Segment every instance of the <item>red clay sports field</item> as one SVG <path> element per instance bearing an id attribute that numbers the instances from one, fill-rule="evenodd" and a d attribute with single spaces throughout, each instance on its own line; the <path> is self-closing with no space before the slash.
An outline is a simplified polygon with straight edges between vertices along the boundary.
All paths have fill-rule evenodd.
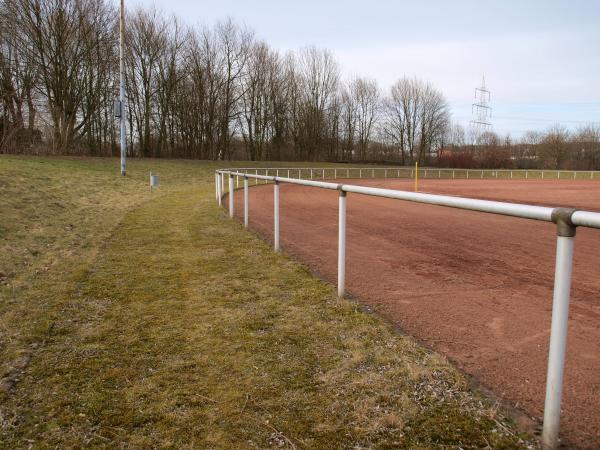
<path id="1" fill-rule="evenodd" d="M 541 418 L 544 400 L 555 256 L 555 225 L 548 223 L 387 199 L 349 194 L 347 214 L 346 285 L 350 293 L 400 327 L 402 331 L 452 359 L 456 364 L 499 397 L 537 419 Z M 600 232 L 581 227 L 577 230 L 561 424 L 561 434 L 569 441 L 584 448 L 597 448 L 600 442 Z M 281 243 L 284 250 L 332 283 L 336 281 L 338 192 L 282 183 L 281 188 Z M 421 180 L 419 191 L 466 197 L 550 206 L 563 206 L 600 211 L 600 180 Z M 249 189 L 250 227 L 271 240 L 273 229 L 273 186 L 261 185 Z M 411 180 L 352 180 L 347 183 L 412 191 Z M 243 212 L 243 196 L 235 195 L 236 216 Z"/>

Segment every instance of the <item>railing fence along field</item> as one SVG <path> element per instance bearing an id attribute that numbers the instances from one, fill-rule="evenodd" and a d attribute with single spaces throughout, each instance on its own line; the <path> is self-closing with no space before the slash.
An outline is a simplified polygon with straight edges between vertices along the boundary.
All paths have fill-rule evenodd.
<path id="1" fill-rule="evenodd" d="M 250 178 L 256 183 L 274 183 L 274 247 L 277 252 L 280 248 L 280 182 L 339 191 L 338 244 L 338 296 L 343 297 L 345 290 L 346 207 L 348 193 L 353 193 L 509 216 L 556 223 L 557 241 L 552 314 L 542 438 L 543 448 L 556 449 L 559 443 L 558 439 L 570 295 L 574 240 L 577 226 L 600 228 L 600 213 L 559 207 L 554 208 L 395 190 L 314 180 L 315 176 L 324 179 L 351 178 L 356 175 L 361 178 L 375 178 L 380 173 L 385 178 L 415 175 L 414 169 L 404 168 L 261 168 L 227 169 L 217 170 L 215 174 L 216 198 L 220 206 L 225 192 L 225 176 L 229 177 L 229 216 L 234 217 L 234 180 L 243 179 L 244 201 L 244 225 L 248 228 L 249 201 L 248 194 Z M 473 178 L 476 173 L 482 178 L 532 178 L 534 173 L 538 179 L 548 179 L 549 173 L 557 179 L 566 178 L 567 171 L 534 171 L 438 169 L 423 168 L 418 170 L 418 177 L 455 178 Z M 594 179 L 598 172 L 584 172 L 586 179 Z M 582 172 L 574 172 L 570 179 L 584 179 L 577 176 Z M 287 177 L 281 177 L 279 173 L 284 173 Z"/>
<path id="2" fill-rule="evenodd" d="M 425 167 L 417 169 L 419 178 L 430 179 L 543 179 L 547 180 L 558 179 L 571 179 L 575 180 L 600 179 L 600 171 L 551 170 L 541 169 L 454 169 Z M 415 178 L 415 169 L 411 167 L 382 167 L 370 168 L 350 167 L 348 168 L 243 168 L 237 169 L 256 175 L 275 176 L 279 177 L 284 175 L 288 178 L 305 178 L 309 179 L 366 178 Z M 236 179 L 236 188 L 239 188 L 239 179 Z M 255 179 L 255 184 L 259 183 Z"/>

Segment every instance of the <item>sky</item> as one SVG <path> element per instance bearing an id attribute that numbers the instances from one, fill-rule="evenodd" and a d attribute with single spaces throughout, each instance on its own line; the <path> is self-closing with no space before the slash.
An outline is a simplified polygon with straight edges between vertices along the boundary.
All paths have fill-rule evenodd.
<path id="1" fill-rule="evenodd" d="M 445 94 L 456 122 L 468 127 L 475 90 L 485 76 L 487 88 L 491 91 L 492 123 L 496 132 L 517 137 L 528 130 L 544 130 L 558 122 L 573 129 L 590 122 L 600 123 L 600 0 L 453 0 L 371 1 L 339 0 L 249 0 L 196 1 L 192 0 L 125 0 L 130 7 L 138 4 L 154 6 L 165 13 L 174 14 L 190 25 L 211 25 L 228 17 L 255 30 L 256 37 L 283 52 L 313 45 L 331 50 L 339 63 L 343 79 L 364 76 L 376 79 L 384 92 L 398 79 L 404 76 L 416 77 L 429 82 Z"/>

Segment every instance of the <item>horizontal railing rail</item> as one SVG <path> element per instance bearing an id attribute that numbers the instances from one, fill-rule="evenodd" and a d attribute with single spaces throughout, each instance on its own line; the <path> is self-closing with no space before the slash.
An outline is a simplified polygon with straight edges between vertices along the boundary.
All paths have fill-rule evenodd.
<path id="1" fill-rule="evenodd" d="M 243 179 L 244 199 L 244 225 L 248 228 L 249 208 L 249 179 L 274 184 L 274 247 L 277 252 L 280 248 L 280 184 L 284 183 L 339 191 L 338 246 L 338 296 L 343 297 L 345 293 L 346 206 L 348 193 L 358 194 L 460 209 L 556 223 L 557 243 L 548 365 L 542 439 L 543 448 L 554 449 L 558 447 L 558 439 L 563 381 L 574 244 L 576 230 L 578 226 L 600 229 L 600 213 L 561 207 L 549 207 L 407 191 L 388 189 L 327 181 L 318 181 L 313 179 L 320 174 L 322 179 L 333 178 L 351 178 L 351 171 L 358 171 L 360 178 L 363 171 L 370 171 L 369 175 L 374 178 L 376 171 L 384 171 L 386 178 L 390 170 L 399 174 L 401 170 L 416 170 L 405 168 L 249 168 L 220 169 L 215 172 L 216 197 L 220 206 L 225 193 L 225 177 L 228 177 L 229 215 L 234 217 L 234 178 L 239 188 L 239 180 Z M 440 171 L 445 169 L 421 169 L 417 173 L 422 176 L 421 171 L 431 170 Z M 303 171 L 310 176 L 311 180 L 302 178 Z M 278 176 L 283 171 L 288 177 Z M 295 174 L 299 178 L 289 176 Z"/>
<path id="2" fill-rule="evenodd" d="M 417 171 L 420 178 L 433 179 L 539 179 L 550 180 L 554 179 L 575 180 L 600 180 L 600 171 L 584 170 L 521 169 L 468 169 L 421 167 L 417 168 L 405 166 L 397 167 L 392 166 L 384 167 L 292 167 L 270 168 L 262 167 L 232 168 L 231 170 L 245 171 L 249 173 L 279 176 L 285 175 L 289 178 L 296 174 L 298 179 L 304 175 L 308 178 L 397 178 L 413 178 Z"/>

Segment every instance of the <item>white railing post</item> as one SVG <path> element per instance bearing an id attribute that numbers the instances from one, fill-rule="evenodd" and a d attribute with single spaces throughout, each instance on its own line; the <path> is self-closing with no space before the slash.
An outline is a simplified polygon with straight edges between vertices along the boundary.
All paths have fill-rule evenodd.
<path id="1" fill-rule="evenodd" d="M 544 449 L 558 449 L 559 440 L 560 408 L 562 394 L 569 307 L 573 258 L 574 241 L 576 229 L 570 220 L 574 210 L 558 208 L 552 214 L 552 219 L 557 225 L 557 240 L 554 287 L 548 363 L 542 439 L 542 445 Z"/>
<path id="2" fill-rule="evenodd" d="M 322 179 L 325 179 L 325 169 L 322 169 Z"/>
<path id="3" fill-rule="evenodd" d="M 233 175 L 230 174 L 229 177 L 229 217 L 233 219 L 234 213 L 234 188 Z"/>
<path id="4" fill-rule="evenodd" d="M 216 171 L 215 173 L 215 189 L 216 199 L 218 203 L 219 195 L 219 175 Z"/>
<path id="5" fill-rule="evenodd" d="M 334 179 L 337 179 L 337 169 L 334 169 Z"/>
<path id="6" fill-rule="evenodd" d="M 525 173 L 526 177 L 525 175 L 525 179 L 528 179 L 528 172 L 526 169 Z"/>
<path id="7" fill-rule="evenodd" d="M 217 173 L 217 182 L 216 180 L 217 186 L 217 201 L 219 206 L 221 206 L 221 193 L 222 195 L 221 186 L 221 174 Z"/>
<path id="8" fill-rule="evenodd" d="M 279 252 L 280 246 L 280 189 L 279 182 L 275 180 L 274 187 L 274 250 Z"/>
<path id="9" fill-rule="evenodd" d="M 225 174 L 221 173 L 220 176 L 220 180 L 219 199 L 219 206 L 222 206 L 222 197 L 223 197 L 225 193 L 224 182 Z"/>
<path id="10" fill-rule="evenodd" d="M 234 177 L 236 178 L 236 189 L 239 188 L 239 176 Z"/>
<path id="11" fill-rule="evenodd" d="M 244 176 L 244 225 L 247 229 L 249 225 L 249 193 L 248 178 Z"/>
<path id="12" fill-rule="evenodd" d="M 345 191 L 339 190 L 339 218 L 338 241 L 338 296 L 343 298 L 345 291 L 345 261 L 346 239 L 346 212 L 347 196 Z"/>
<path id="13" fill-rule="evenodd" d="M 313 178 L 313 170 L 311 167 L 310 172 L 310 177 L 312 181 Z"/>
<path id="14" fill-rule="evenodd" d="M 452 177 L 454 180 L 455 176 L 455 170 L 452 170 Z"/>
<path id="15" fill-rule="evenodd" d="M 362 169 L 359 169 L 359 179 L 362 179 Z"/>

